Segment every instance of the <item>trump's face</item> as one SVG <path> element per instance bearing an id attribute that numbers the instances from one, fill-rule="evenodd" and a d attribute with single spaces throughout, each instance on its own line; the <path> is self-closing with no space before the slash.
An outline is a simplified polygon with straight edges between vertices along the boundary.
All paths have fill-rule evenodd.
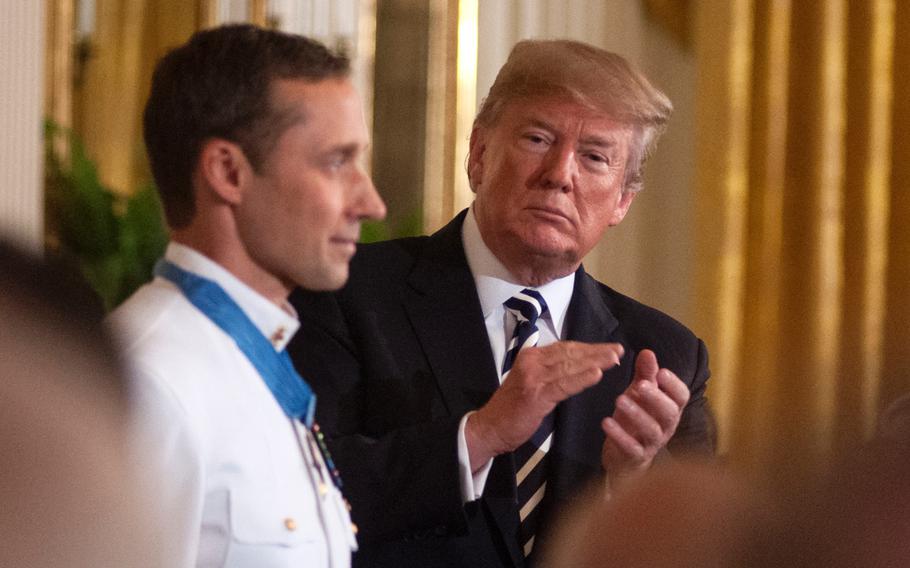
<path id="1" fill-rule="evenodd" d="M 484 242 L 515 276 L 529 284 L 538 285 L 574 271 L 609 226 L 617 225 L 626 214 L 635 194 L 622 190 L 633 137 L 633 127 L 618 122 L 607 115 L 566 98 L 542 97 L 508 102 L 493 125 L 476 128 L 472 136 L 468 168 L 472 188 L 476 194 L 474 210 Z"/>

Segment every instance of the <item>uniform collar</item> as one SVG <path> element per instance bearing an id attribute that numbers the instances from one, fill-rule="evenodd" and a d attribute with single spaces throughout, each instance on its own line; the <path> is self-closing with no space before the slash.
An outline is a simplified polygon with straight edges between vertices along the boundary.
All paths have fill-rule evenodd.
<path id="1" fill-rule="evenodd" d="M 485 244 L 479 230 L 472 205 L 465 218 L 462 228 L 462 239 L 468 265 L 475 282 L 484 318 L 488 317 L 491 313 L 517 292 L 527 287 L 518 283 L 516 279 Z M 535 289 L 545 298 L 553 327 L 558 337 L 562 338 L 562 328 L 566 313 L 574 288 L 575 272 L 550 282 Z"/>
<path id="2" fill-rule="evenodd" d="M 265 337 L 269 339 L 276 351 L 282 351 L 298 329 L 300 324 L 295 310 L 286 300 L 282 306 L 278 306 L 249 287 L 220 265 L 199 252 L 187 246 L 172 241 L 168 244 L 165 254 L 165 259 L 183 269 L 210 280 L 219 285 L 238 305 Z"/>

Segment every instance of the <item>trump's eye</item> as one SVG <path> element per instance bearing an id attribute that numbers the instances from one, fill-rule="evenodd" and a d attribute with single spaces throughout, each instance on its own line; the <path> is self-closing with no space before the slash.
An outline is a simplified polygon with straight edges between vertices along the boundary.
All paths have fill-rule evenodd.
<path id="1" fill-rule="evenodd" d="M 610 165 L 610 158 L 602 154 L 590 152 L 584 155 L 588 161 L 598 165 Z"/>
<path id="2" fill-rule="evenodd" d="M 550 137 L 538 132 L 529 132 L 521 135 L 520 142 L 526 148 L 533 150 L 540 150 L 548 148 L 551 143 Z"/>

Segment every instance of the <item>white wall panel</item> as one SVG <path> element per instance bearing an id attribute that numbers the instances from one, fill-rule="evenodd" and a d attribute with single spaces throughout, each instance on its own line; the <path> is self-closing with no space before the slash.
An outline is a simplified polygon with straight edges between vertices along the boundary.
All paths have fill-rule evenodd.
<path id="1" fill-rule="evenodd" d="M 35 250 L 40 250 L 43 244 L 42 127 L 44 30 L 44 1 L 3 1 L 0 17 L 0 237 L 12 239 Z"/>

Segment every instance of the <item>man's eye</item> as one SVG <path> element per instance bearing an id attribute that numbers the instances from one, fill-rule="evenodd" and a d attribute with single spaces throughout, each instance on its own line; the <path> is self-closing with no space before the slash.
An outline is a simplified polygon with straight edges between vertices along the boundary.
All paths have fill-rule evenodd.
<path id="1" fill-rule="evenodd" d="M 522 135 L 521 140 L 521 144 L 525 146 L 526 148 L 534 150 L 545 150 L 551 143 L 549 139 L 542 135 L 533 133 L 532 133 Z"/>
<path id="2" fill-rule="evenodd" d="M 339 169 L 343 167 L 349 160 L 349 156 L 339 154 L 331 157 L 327 160 L 326 164 L 327 168 L 334 171 Z"/>
<path id="3" fill-rule="evenodd" d="M 589 161 L 597 165 L 609 165 L 611 161 L 607 157 L 601 154 L 595 153 L 589 153 L 585 155 Z"/>

